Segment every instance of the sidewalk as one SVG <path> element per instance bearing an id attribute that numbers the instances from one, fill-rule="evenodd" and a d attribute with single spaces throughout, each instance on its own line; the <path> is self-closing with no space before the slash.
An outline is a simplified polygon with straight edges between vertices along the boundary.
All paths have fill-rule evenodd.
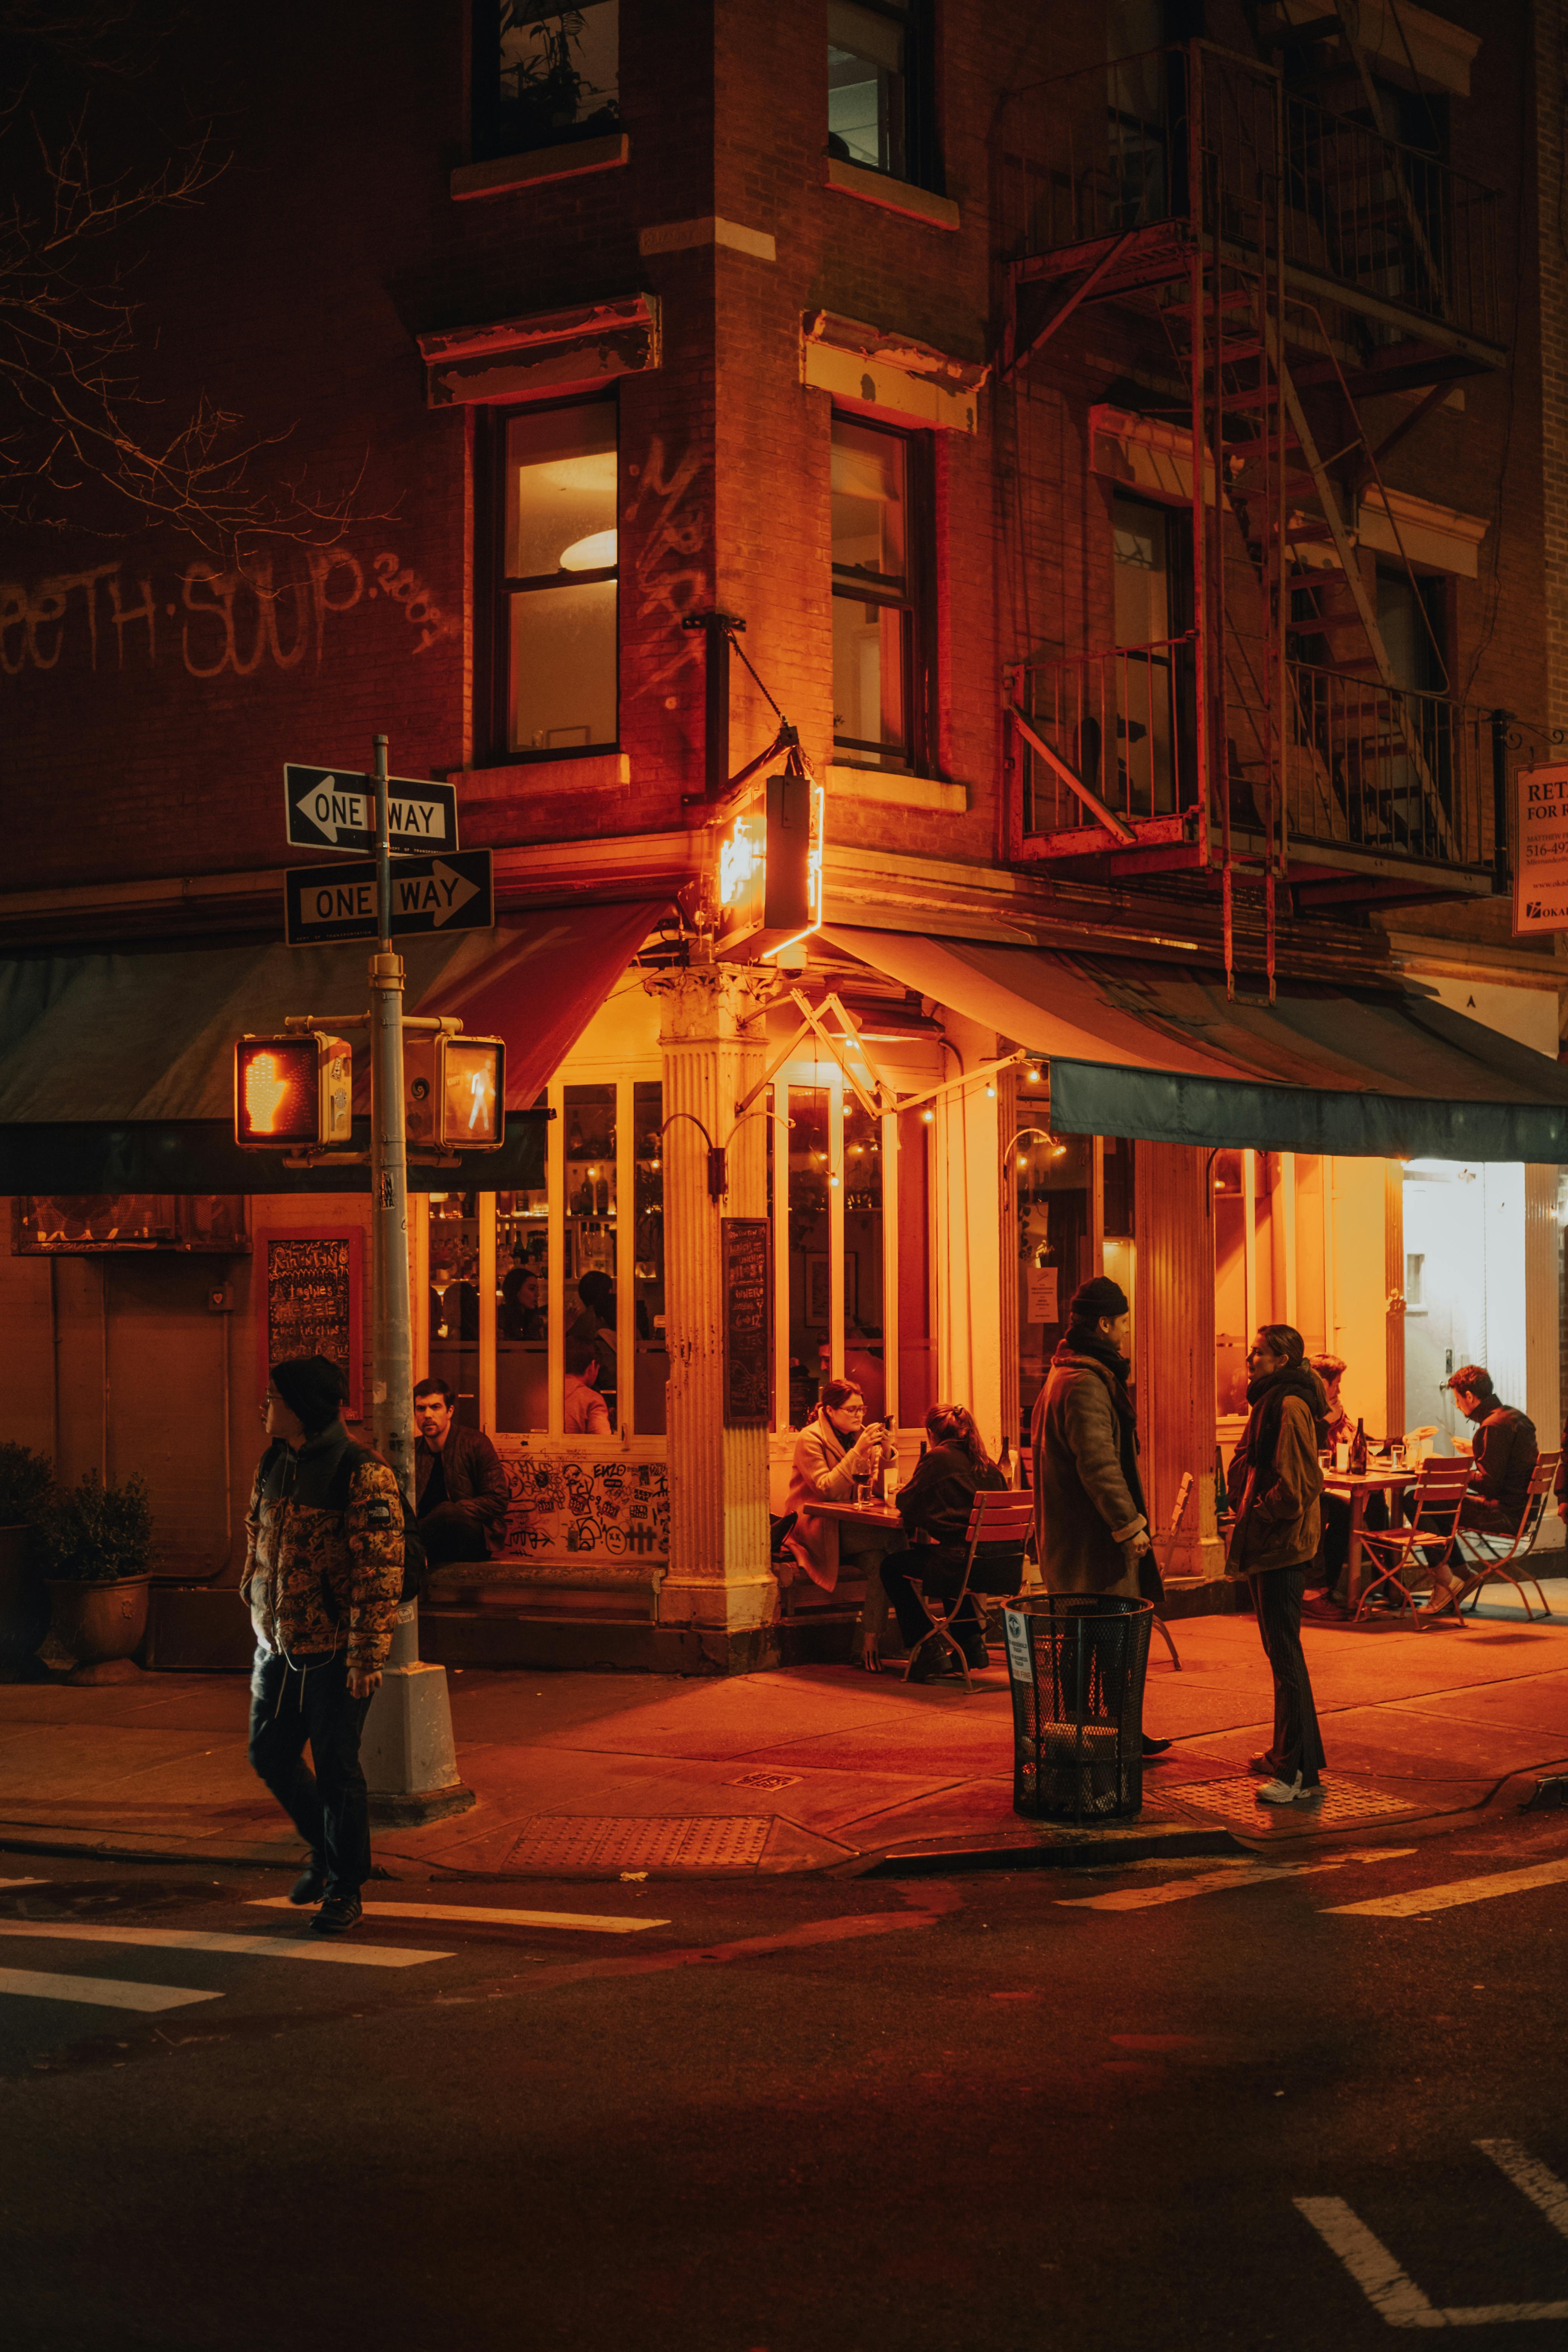
<path id="1" fill-rule="evenodd" d="M 720 1679 L 454 1671 L 449 1682 L 461 1772 L 479 1798 L 475 1809 L 424 1829 L 378 1832 L 376 1861 L 394 1876 L 595 1877 L 710 1870 L 769 1873 L 968 1864 L 1201 1853 L 1454 1825 L 1482 1811 L 1502 1827 L 1543 1776 L 1568 1771 L 1568 1582 L 1548 1587 L 1559 1622 L 1532 1625 L 1500 1610 L 1464 1632 L 1309 1627 L 1304 1637 L 1329 1757 L 1327 1801 L 1309 1812 L 1258 1808 L 1245 1765 L 1271 1733 L 1271 1688 L 1250 1618 L 1199 1617 L 1173 1626 L 1184 1670 L 1176 1674 L 1156 1638 L 1144 1713 L 1148 1730 L 1177 1741 L 1169 1759 L 1145 1771 L 1145 1810 L 1137 1824 L 1082 1832 L 1023 1822 L 1012 1812 L 1010 1703 L 1005 1672 L 995 1666 L 966 1697 L 961 1685 L 914 1687 L 828 1665 Z M 255 1782 L 245 1759 L 247 1684 L 242 1676 L 147 1675 L 136 1684 L 79 1689 L 58 1684 L 0 1686 L 0 1847 L 294 1866 L 300 1842 Z"/>

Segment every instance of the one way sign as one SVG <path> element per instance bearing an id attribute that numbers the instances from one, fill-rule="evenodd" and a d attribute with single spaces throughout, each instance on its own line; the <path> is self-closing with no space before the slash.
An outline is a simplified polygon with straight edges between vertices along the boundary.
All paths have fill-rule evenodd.
<path id="1" fill-rule="evenodd" d="M 290 764 L 284 769 L 287 838 L 290 845 L 374 854 L 376 845 L 375 780 L 360 772 Z M 427 781 L 388 779 L 389 845 L 398 854 L 419 850 L 455 851 L 458 846 L 456 789 L 452 785 Z"/>
<path id="2" fill-rule="evenodd" d="M 494 920 L 491 853 L 481 849 L 443 857 L 401 857 L 392 872 L 391 934 L 468 930 L 491 927 Z M 289 944 L 323 943 L 380 937 L 376 866 L 374 861 L 289 869 L 285 877 L 286 933 Z"/>

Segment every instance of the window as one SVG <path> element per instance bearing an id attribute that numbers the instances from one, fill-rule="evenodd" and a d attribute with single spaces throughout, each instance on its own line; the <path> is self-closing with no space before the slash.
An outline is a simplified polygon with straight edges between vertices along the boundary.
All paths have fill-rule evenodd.
<path id="1" fill-rule="evenodd" d="M 481 161 L 611 132 L 618 129 L 618 0 L 580 0 L 574 7 L 552 6 L 547 0 L 473 0 L 472 159 Z"/>
<path id="2" fill-rule="evenodd" d="M 926 0 L 828 0 L 828 153 L 840 159 L 931 188 L 936 185 L 931 66 L 931 39 Z"/>
<path id="3" fill-rule="evenodd" d="M 616 409 L 611 401 L 514 413 L 503 421 L 500 470 L 500 578 L 496 631 L 494 735 L 500 758 L 516 754 L 549 757 L 615 747 L 618 730 L 617 660 Z"/>
<path id="4" fill-rule="evenodd" d="M 831 480 L 835 745 L 854 764 L 910 770 L 925 764 L 931 738 L 924 590 L 928 573 L 923 437 L 836 416 L 833 425 Z"/>

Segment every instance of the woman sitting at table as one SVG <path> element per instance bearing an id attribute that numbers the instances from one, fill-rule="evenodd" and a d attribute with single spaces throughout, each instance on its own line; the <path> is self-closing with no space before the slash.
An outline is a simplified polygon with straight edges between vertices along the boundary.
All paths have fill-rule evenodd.
<path id="1" fill-rule="evenodd" d="M 871 1476 L 883 1431 L 880 1422 L 867 1423 L 864 1395 L 856 1382 L 841 1379 L 826 1381 L 819 1403 L 796 1439 L 785 1508 L 797 1516 L 784 1547 L 810 1580 L 826 1592 L 835 1591 L 840 1567 L 864 1575 L 866 1587 L 858 1646 L 858 1662 L 868 1673 L 879 1671 L 879 1647 L 887 1612 L 887 1599 L 879 1572 L 885 1538 L 878 1529 L 839 1523 L 835 1562 L 826 1522 L 810 1508 L 814 1501 L 850 1503 L 857 1476 Z"/>
<path id="2" fill-rule="evenodd" d="M 963 1406 L 935 1404 L 925 1417 L 930 1448 L 898 1496 L 898 1512 L 907 1532 L 918 1540 L 910 1549 L 889 1554 L 881 1562 L 881 1578 L 907 1648 L 912 1649 L 931 1628 L 913 1589 L 914 1583 L 941 1599 L 957 1594 L 964 1577 L 969 1521 L 976 1491 L 1005 1489 L 1006 1481 L 988 1454 L 971 1413 Z M 952 1622 L 955 1639 L 972 1670 L 984 1670 L 990 1663 L 972 1591 Z M 950 1651 L 941 1642 L 928 1642 L 916 1656 L 908 1679 L 920 1683 L 959 1672 Z M 1006 1547 L 1010 1567 L 1007 1592 L 1017 1590 L 1016 1549 Z M 973 1590 L 986 1591 L 984 1559 L 977 1556 Z"/>

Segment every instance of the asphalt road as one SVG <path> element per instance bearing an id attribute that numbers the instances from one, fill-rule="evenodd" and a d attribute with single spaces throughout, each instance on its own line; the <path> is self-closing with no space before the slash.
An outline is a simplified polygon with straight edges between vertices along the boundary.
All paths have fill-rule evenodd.
<path id="1" fill-rule="evenodd" d="M 1373 2347 L 1398 2326 L 1463 2326 L 1474 2352 L 1568 2342 L 1567 1819 L 1547 1814 L 1512 1829 L 1269 1861 L 903 1880 L 381 1885 L 366 1892 L 397 1907 L 322 1958 L 277 1897 L 278 1875 L 0 1856 L 0 2311 L 13 2352 L 249 2352 L 249 2347 L 584 2347 L 647 2352 L 967 2352 L 971 2347 Z M 633 1929 L 479 1919 L 475 1906 L 603 1916 Z M 1449 1905 L 1428 1891 L 1463 1881 L 1487 1896 Z M 1339 1906 L 1413 1897 L 1392 1916 Z"/>

